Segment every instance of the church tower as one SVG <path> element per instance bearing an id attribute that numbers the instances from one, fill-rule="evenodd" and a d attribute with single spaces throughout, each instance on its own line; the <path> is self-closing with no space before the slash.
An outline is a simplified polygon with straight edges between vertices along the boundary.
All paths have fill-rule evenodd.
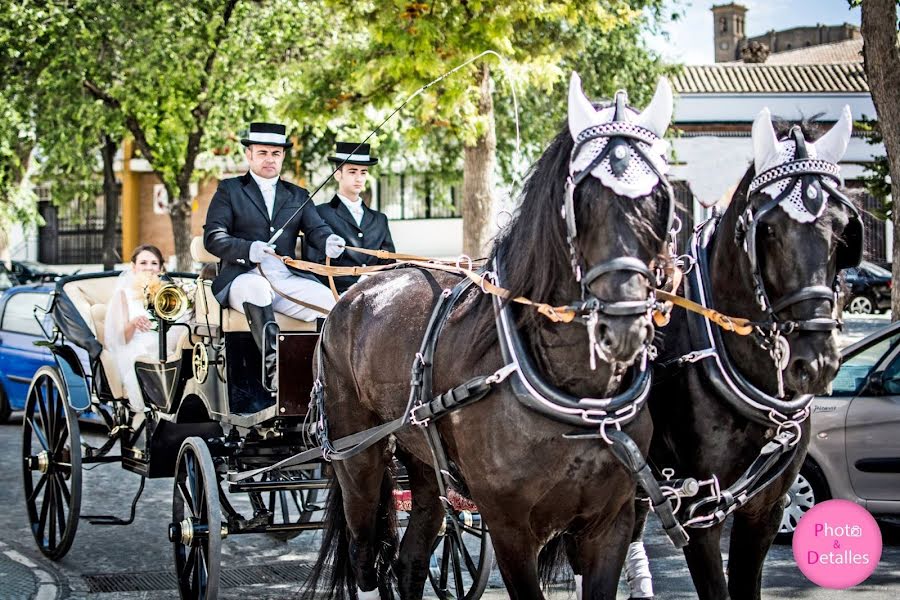
<path id="1" fill-rule="evenodd" d="M 745 21 L 746 7 L 735 3 L 731 3 L 712 7 L 714 26 L 715 62 L 721 62 L 734 61 L 740 57 L 739 49 L 742 43 L 746 38 L 744 25 Z"/>

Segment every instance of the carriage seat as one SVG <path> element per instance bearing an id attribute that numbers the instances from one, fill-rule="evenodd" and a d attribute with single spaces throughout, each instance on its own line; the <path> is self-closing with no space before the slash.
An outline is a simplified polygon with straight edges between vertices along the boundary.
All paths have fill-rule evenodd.
<path id="1" fill-rule="evenodd" d="M 71 300 L 98 341 L 103 345 L 105 337 L 105 321 L 107 305 L 118 282 L 118 278 L 114 276 L 108 276 L 69 282 L 65 284 L 64 291 L 67 297 Z M 122 399 L 127 397 L 126 393 L 111 353 L 104 347 L 99 357 L 105 373 L 112 395 L 116 398 Z M 192 347 L 189 332 L 185 331 L 175 351 L 167 358 L 167 362 L 180 359 L 183 349 Z M 158 359 L 148 357 L 148 361 L 154 361 Z"/>
<path id="2" fill-rule="evenodd" d="M 197 293 L 194 304 L 196 324 L 195 331 L 201 332 L 207 330 L 207 324 L 209 331 L 220 326 L 223 333 L 238 332 L 250 332 L 249 324 L 244 314 L 234 309 L 221 307 L 212 292 L 212 280 L 198 280 Z M 316 331 L 316 323 L 299 320 L 280 313 L 275 312 L 276 320 L 282 332 L 312 332 Z M 195 262 L 219 264 L 219 258 L 209 253 L 204 247 L 202 237 L 198 236 L 193 238 L 190 247 L 192 257 Z"/>

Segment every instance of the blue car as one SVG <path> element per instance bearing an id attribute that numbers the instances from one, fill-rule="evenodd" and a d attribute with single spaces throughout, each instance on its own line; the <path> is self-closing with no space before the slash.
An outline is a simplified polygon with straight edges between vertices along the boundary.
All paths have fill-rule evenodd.
<path id="1" fill-rule="evenodd" d="M 53 324 L 49 316 L 35 307 L 47 309 L 54 285 L 45 283 L 14 286 L 0 293 L 0 423 L 7 422 L 12 411 L 23 410 L 33 374 L 41 367 L 57 365 L 49 348 L 34 344 L 46 340 L 42 327 L 48 333 L 52 330 Z M 79 349 L 79 357 L 89 373 L 87 354 Z"/>

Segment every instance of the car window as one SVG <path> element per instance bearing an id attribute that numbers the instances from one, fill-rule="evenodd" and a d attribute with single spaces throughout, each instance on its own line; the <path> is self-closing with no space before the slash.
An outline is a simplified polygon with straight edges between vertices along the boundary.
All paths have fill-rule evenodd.
<path id="1" fill-rule="evenodd" d="M 876 276 L 885 277 L 891 277 L 891 273 L 885 269 L 872 263 L 864 262 L 860 265 L 867 271 L 872 274 Z"/>
<path id="2" fill-rule="evenodd" d="M 832 396 L 851 396 L 859 393 L 869 374 L 882 358 L 900 342 L 900 331 L 862 349 L 852 356 L 844 360 L 832 384 Z"/>
<path id="3" fill-rule="evenodd" d="M 883 371 L 882 378 L 884 392 L 889 395 L 895 395 L 900 394 L 900 353 L 897 353 Z"/>
<path id="4" fill-rule="evenodd" d="M 43 336 L 43 332 L 34 315 L 34 308 L 36 304 L 46 308 L 49 302 L 49 295 L 45 293 L 22 292 L 11 296 L 5 306 L 0 326 L 1 330 L 38 336 Z"/>

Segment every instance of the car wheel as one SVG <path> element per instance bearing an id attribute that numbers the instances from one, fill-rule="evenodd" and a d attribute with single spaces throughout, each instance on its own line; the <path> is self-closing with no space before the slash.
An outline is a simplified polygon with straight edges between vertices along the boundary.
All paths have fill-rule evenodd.
<path id="1" fill-rule="evenodd" d="M 814 506 L 826 500 L 831 499 L 830 491 L 820 468 L 813 462 L 807 458 L 795 480 L 785 495 L 783 513 L 780 527 L 775 541 L 781 543 L 790 543 L 794 532 L 802 516 Z"/>
<path id="2" fill-rule="evenodd" d="M 848 305 L 848 309 L 851 313 L 862 314 L 872 314 L 874 311 L 874 304 L 870 298 L 861 294 L 860 296 L 856 296 L 851 299 Z"/>
<path id="3" fill-rule="evenodd" d="M 0 387 L 0 424 L 4 424 L 8 422 L 12 412 L 11 407 L 6 394 L 1 385 Z"/>

